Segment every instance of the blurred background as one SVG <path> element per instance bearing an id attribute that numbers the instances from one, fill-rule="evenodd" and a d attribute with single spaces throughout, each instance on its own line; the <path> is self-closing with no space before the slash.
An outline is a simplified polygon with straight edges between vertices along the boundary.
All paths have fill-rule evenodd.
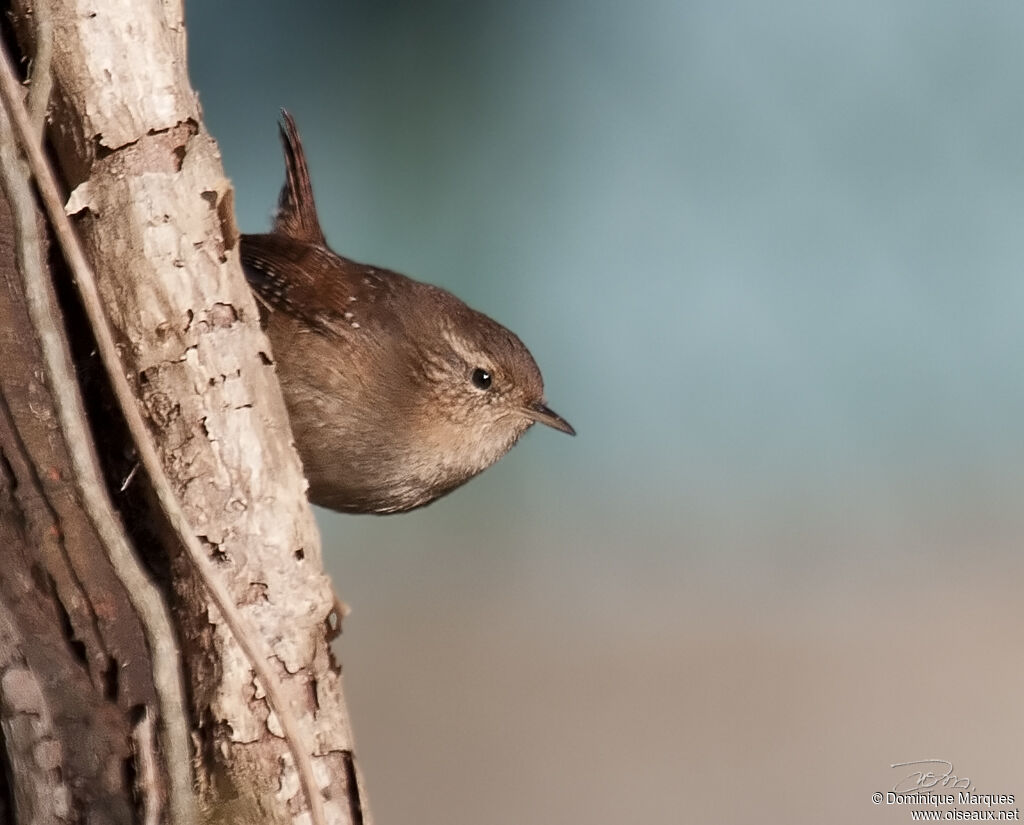
<path id="1" fill-rule="evenodd" d="M 377 824 L 910 822 L 912 807 L 871 803 L 914 770 L 891 763 L 942 758 L 979 793 L 1024 795 L 1021 735 L 1024 718 L 1024 375 L 1024 4 L 911 0 L 854 4 L 574 0 L 339 0 L 290 4 L 240 2 L 188 3 L 191 75 L 237 191 L 239 224 L 248 232 L 268 227 L 284 172 L 275 123 L 282 105 L 295 114 L 307 149 L 325 233 L 337 251 L 444 286 L 519 333 L 543 368 L 550 404 L 578 428 L 577 439 L 535 427 L 505 459 L 467 487 L 415 514 L 380 518 L 319 513 L 328 568 L 352 611 L 339 644 L 362 766 Z"/>

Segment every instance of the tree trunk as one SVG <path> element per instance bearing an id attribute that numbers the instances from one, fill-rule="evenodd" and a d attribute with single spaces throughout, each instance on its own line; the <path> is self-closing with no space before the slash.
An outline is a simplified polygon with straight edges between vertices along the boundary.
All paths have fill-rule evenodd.
<path id="1" fill-rule="evenodd" d="M 187 554 L 155 503 L 145 472 L 133 473 L 134 455 L 93 351 L 91 335 L 67 283 L 48 291 L 51 307 L 63 307 L 64 327 L 55 343 L 42 332 L 33 309 L 47 298 L 25 293 L 25 228 L 45 224 L 13 202 L 0 204 L 0 519 L 0 717 L 9 786 L 0 796 L 8 821 L 185 822 L 190 816 L 175 783 L 186 767 L 172 756 L 190 745 L 196 795 L 206 818 L 221 821 L 310 821 L 291 744 L 283 738 L 277 713 Z M 352 756 L 352 740 L 337 667 L 329 648 L 335 601 L 321 564 L 320 546 L 266 338 L 240 268 L 230 186 L 187 79 L 182 8 L 176 1 L 127 0 L 90 4 L 52 0 L 48 11 L 29 2 L 14 2 L 14 28 L 22 53 L 35 56 L 47 27 L 53 31 L 50 143 L 70 198 L 67 205 L 94 271 L 122 362 L 186 517 L 249 625 L 271 650 L 271 664 L 305 736 L 329 822 L 369 822 Z M 92 423 L 89 449 L 69 435 L 65 382 L 51 370 L 55 353 L 75 362 Z M 184 719 L 172 719 L 175 673 L 165 673 L 168 660 L 183 670 L 186 700 Z M 88 486 L 89 457 L 101 464 L 106 484 Z M 130 539 L 135 557 L 118 557 L 117 530 Z M 149 593 L 141 571 L 160 588 Z M 145 559 L 146 571 L 134 570 L 135 558 Z M 5 171 L 19 163 L 4 153 Z M 61 276 L 60 255 L 49 256 Z M 101 513 L 113 498 L 117 512 Z"/>

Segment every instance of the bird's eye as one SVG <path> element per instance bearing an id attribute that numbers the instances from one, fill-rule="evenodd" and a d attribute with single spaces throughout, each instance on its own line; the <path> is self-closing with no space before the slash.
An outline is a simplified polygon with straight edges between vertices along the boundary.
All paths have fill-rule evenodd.
<path id="1" fill-rule="evenodd" d="M 473 384 L 478 388 L 482 390 L 486 390 L 490 388 L 492 381 L 492 376 L 490 372 L 482 368 L 476 368 L 473 372 L 471 378 Z"/>

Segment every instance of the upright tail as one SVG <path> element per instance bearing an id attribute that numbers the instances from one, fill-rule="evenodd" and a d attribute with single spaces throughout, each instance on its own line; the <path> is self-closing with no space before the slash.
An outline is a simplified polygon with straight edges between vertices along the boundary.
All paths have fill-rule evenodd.
<path id="1" fill-rule="evenodd" d="M 294 239 L 320 245 L 326 244 L 318 219 L 312 187 L 304 152 L 294 119 L 287 110 L 282 109 L 283 122 L 279 125 L 285 157 L 286 179 L 279 197 L 278 210 L 275 218 L 274 232 L 281 233 Z"/>

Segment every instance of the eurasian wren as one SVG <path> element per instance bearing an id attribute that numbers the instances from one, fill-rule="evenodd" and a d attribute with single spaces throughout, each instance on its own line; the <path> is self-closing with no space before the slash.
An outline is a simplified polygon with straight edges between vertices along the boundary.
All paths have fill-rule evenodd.
<path id="1" fill-rule="evenodd" d="M 542 423 L 573 436 L 574 428 L 545 405 L 542 377 L 533 357 L 516 335 L 446 291 L 382 268 L 361 264 L 337 255 L 328 247 L 319 223 L 304 153 L 294 120 L 284 111 L 281 132 L 287 172 L 272 233 L 241 236 L 241 255 L 247 279 L 265 310 L 264 318 L 297 445 L 310 486 L 311 502 L 339 511 L 393 513 L 420 507 L 458 487 L 502 457 L 533 423 Z"/>

